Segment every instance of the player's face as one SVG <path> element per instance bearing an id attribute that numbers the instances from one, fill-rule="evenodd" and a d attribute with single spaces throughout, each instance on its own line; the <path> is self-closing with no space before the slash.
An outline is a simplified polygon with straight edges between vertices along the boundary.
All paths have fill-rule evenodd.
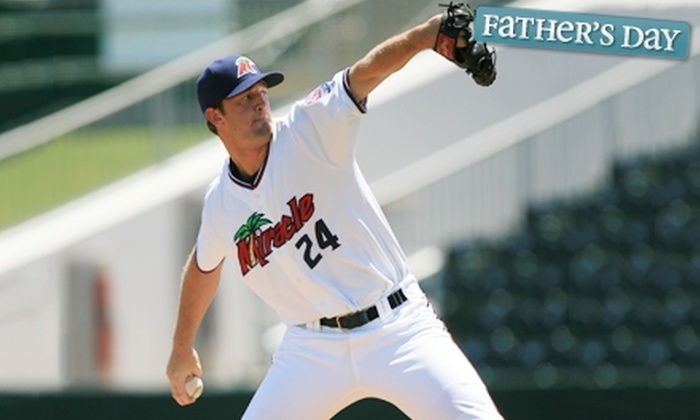
<path id="1" fill-rule="evenodd" d="M 245 92 L 223 101 L 224 112 L 223 117 L 226 121 L 227 130 L 233 138 L 239 141 L 261 141 L 266 142 L 271 141 L 274 124 L 267 93 L 267 87 L 265 83 L 261 81 Z"/>

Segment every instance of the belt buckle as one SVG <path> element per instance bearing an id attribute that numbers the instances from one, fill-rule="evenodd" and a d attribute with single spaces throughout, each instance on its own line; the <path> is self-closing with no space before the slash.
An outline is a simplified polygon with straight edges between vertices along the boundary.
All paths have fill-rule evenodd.
<path id="1" fill-rule="evenodd" d="M 342 316 L 340 315 L 338 315 L 334 317 L 335 323 L 336 323 L 336 327 L 340 330 L 344 330 L 345 329 L 341 324 L 340 319 Z"/>

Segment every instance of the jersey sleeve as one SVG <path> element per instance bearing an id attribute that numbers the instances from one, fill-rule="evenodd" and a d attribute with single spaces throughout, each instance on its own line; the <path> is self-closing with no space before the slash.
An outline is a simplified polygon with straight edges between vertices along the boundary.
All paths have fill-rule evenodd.
<path id="1" fill-rule="evenodd" d="M 349 68 L 335 74 L 332 79 L 321 84 L 303 99 L 295 104 L 290 111 L 288 124 L 298 142 L 310 152 L 316 158 L 335 165 L 345 165 L 352 161 L 357 130 L 361 116 L 367 112 L 366 100 L 360 102 L 355 100 L 351 93 L 348 82 Z"/>
<path id="2" fill-rule="evenodd" d="M 226 231 L 217 223 L 221 223 L 221 218 L 216 216 L 218 204 L 217 188 L 219 179 L 211 184 L 205 197 L 201 215 L 201 222 L 196 242 L 196 260 L 198 268 L 205 273 L 214 270 L 224 259 L 226 255 L 226 249 L 225 242 L 221 239 L 220 232 Z"/>

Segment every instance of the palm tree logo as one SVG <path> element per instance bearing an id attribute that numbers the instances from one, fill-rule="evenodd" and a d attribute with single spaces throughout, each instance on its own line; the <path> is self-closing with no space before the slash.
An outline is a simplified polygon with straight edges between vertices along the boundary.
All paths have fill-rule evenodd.
<path id="1" fill-rule="evenodd" d="M 254 251 L 254 244 L 257 232 L 264 226 L 272 223 L 269 219 L 265 218 L 263 213 L 254 212 L 247 220 L 245 224 L 238 229 L 234 236 L 234 242 L 243 241 L 248 238 L 249 253 L 251 264 L 251 266 L 255 266 L 257 262 Z"/>

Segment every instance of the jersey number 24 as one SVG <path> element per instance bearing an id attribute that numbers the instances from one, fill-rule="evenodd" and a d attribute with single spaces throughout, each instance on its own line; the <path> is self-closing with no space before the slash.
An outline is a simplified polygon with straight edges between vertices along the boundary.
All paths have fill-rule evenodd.
<path id="1" fill-rule="evenodd" d="M 338 240 L 338 237 L 330 231 L 323 219 L 319 219 L 314 225 L 316 244 L 322 250 L 331 247 L 331 250 L 335 250 L 341 245 Z M 303 249 L 303 257 L 305 262 L 311 269 L 315 268 L 322 258 L 321 253 L 316 251 L 313 240 L 309 236 L 308 234 L 304 234 L 295 244 L 296 249 Z"/>

